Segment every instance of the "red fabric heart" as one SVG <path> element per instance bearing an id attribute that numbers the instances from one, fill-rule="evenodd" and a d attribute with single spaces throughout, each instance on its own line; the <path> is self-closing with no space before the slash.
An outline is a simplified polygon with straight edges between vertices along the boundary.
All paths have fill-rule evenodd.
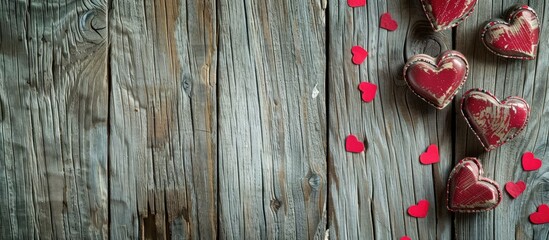
<path id="1" fill-rule="evenodd" d="M 366 4 L 366 0 L 347 0 L 348 5 L 351 7 L 358 7 L 365 6 Z"/>
<path id="2" fill-rule="evenodd" d="M 549 223 L 549 206 L 545 204 L 543 204 L 538 207 L 537 212 L 530 214 L 529 218 L 532 223 L 537 224 L 544 224 Z"/>
<path id="3" fill-rule="evenodd" d="M 351 51 L 353 55 L 352 62 L 357 65 L 361 65 L 368 55 L 368 53 L 365 49 L 360 46 L 354 46 Z"/>
<path id="4" fill-rule="evenodd" d="M 461 111 L 467 122 L 483 145 L 486 151 L 492 150 L 504 144 L 515 137 L 526 127 L 530 112 L 530 108 L 527 102 L 523 99 L 519 97 L 509 97 L 502 101 L 499 100 L 489 92 L 479 89 L 471 89 L 463 95 L 461 106 Z"/>
<path id="5" fill-rule="evenodd" d="M 360 152 L 364 151 L 364 144 L 358 140 L 356 136 L 351 134 L 346 139 L 346 143 L 345 147 L 347 152 L 358 153 L 362 153 Z"/>
<path id="6" fill-rule="evenodd" d="M 425 14 L 430 21 L 432 26 L 435 31 L 439 31 L 450 28 L 456 26 L 460 23 L 471 14 L 476 4 L 477 0 L 454 0 L 450 1 L 446 0 L 421 0 Z"/>
<path id="7" fill-rule="evenodd" d="M 420 161 L 421 163 L 426 165 L 436 163 L 438 163 L 440 159 L 439 154 L 438 146 L 434 144 L 431 144 L 427 149 L 427 151 L 426 152 L 421 154 L 420 157 Z"/>
<path id="8" fill-rule="evenodd" d="M 531 152 L 525 152 L 522 157 L 522 166 L 525 171 L 531 171 L 538 170 L 542 165 L 542 161 L 539 159 L 535 158 L 534 154 Z"/>
<path id="9" fill-rule="evenodd" d="M 404 77 L 408 85 L 413 92 L 425 101 L 438 109 L 442 109 L 449 104 L 467 79 L 469 71 L 468 63 L 465 57 L 460 53 L 456 51 L 445 51 L 436 59 L 424 54 L 415 55 L 409 59 L 404 68 Z"/>
<path id="10" fill-rule="evenodd" d="M 365 82 L 361 82 L 358 87 L 358 88 L 362 93 L 362 100 L 367 103 L 372 101 L 374 100 L 377 89 L 377 85 L 376 85 L 372 83 Z"/>
<path id="11" fill-rule="evenodd" d="M 456 212 L 477 212 L 490 210 L 496 207 L 501 202 L 502 194 L 498 184 L 492 180 L 481 176 L 483 171 L 482 166 L 476 158 L 465 158 L 456 165 L 450 174 L 447 186 L 447 206 L 448 210 Z"/>
<path id="12" fill-rule="evenodd" d="M 410 216 L 418 218 L 424 218 L 427 216 L 429 208 L 430 203 L 426 200 L 420 200 L 417 205 L 413 205 L 409 207 L 407 211 Z"/>
<path id="13" fill-rule="evenodd" d="M 513 182 L 507 182 L 505 186 L 505 188 L 508 193 L 511 197 L 516 198 L 523 193 L 523 192 L 526 188 L 526 184 L 522 181 L 519 181 L 515 183 Z"/>
<path id="14" fill-rule="evenodd" d="M 389 13 L 385 13 L 381 15 L 380 27 L 387 30 L 391 31 L 395 31 L 398 27 L 398 24 L 392 17 Z"/>
<path id="15" fill-rule="evenodd" d="M 537 15 L 533 9 L 527 6 L 519 6 L 512 10 L 506 22 L 499 19 L 493 19 L 486 25 L 481 33 L 481 37 L 484 44 L 489 50 L 499 56 L 508 58 L 525 59 L 530 60 L 536 58 L 539 41 L 539 30 L 540 23 Z"/>
<path id="16" fill-rule="evenodd" d="M 401 240 L 411 240 L 411 238 L 407 236 L 404 236 L 399 239 Z"/>

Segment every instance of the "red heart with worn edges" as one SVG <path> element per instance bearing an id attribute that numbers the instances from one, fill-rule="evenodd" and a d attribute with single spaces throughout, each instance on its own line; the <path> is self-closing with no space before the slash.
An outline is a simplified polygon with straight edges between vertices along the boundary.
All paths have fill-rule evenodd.
<path id="1" fill-rule="evenodd" d="M 407 236 L 404 236 L 399 239 L 401 240 L 411 240 L 411 238 Z"/>
<path id="2" fill-rule="evenodd" d="M 464 93 L 461 104 L 461 110 L 466 121 L 482 144 L 486 151 L 492 150 L 504 144 L 515 137 L 526 127 L 530 113 L 530 108 L 528 104 L 524 99 L 515 96 L 509 97 L 502 101 L 498 100 L 493 94 L 481 89 L 472 89 Z"/>
<path id="3" fill-rule="evenodd" d="M 465 57 L 459 52 L 450 50 L 444 52 L 436 58 L 423 54 L 416 55 L 410 58 L 404 67 L 403 73 L 407 84 L 413 92 L 425 101 L 438 109 L 442 109 L 450 103 L 461 87 L 466 82 L 469 71 L 468 63 Z"/>
<path id="4" fill-rule="evenodd" d="M 389 13 L 385 13 L 381 15 L 380 27 L 387 30 L 391 31 L 395 31 L 398 27 L 398 24 L 392 17 Z"/>
<path id="5" fill-rule="evenodd" d="M 431 23 L 433 29 L 438 32 L 439 31 L 450 28 L 456 26 L 466 19 L 473 11 L 476 4 L 477 0 L 455 0 L 451 1 L 445 0 L 421 0 L 425 14 Z"/>
<path id="6" fill-rule="evenodd" d="M 377 89 L 377 85 L 376 85 L 372 83 L 365 82 L 361 82 L 358 87 L 358 88 L 362 93 L 362 100 L 365 102 L 370 102 L 374 100 Z"/>
<path id="7" fill-rule="evenodd" d="M 530 214 L 529 218 L 532 223 L 537 224 L 542 224 L 549 223 L 549 206 L 545 204 L 543 204 L 538 207 L 537 212 Z"/>
<path id="8" fill-rule="evenodd" d="M 427 149 L 427 151 L 426 152 L 421 154 L 420 157 L 420 161 L 421 163 L 426 165 L 436 163 L 440 161 L 438 146 L 434 144 L 431 144 Z"/>
<path id="9" fill-rule="evenodd" d="M 522 181 L 519 181 L 515 183 L 513 182 L 507 182 L 505 186 L 505 188 L 507 192 L 511 197 L 516 198 L 523 193 L 526 188 L 526 184 Z"/>
<path id="10" fill-rule="evenodd" d="M 482 177 L 483 171 L 482 166 L 476 158 L 465 158 L 456 165 L 450 174 L 447 185 L 447 209 L 454 212 L 474 212 L 487 211 L 493 209 L 501 202 L 502 194 L 498 184 L 494 181 L 490 179 Z"/>
<path id="11" fill-rule="evenodd" d="M 351 7 L 358 7 L 365 6 L 366 4 L 366 0 L 347 0 L 348 5 Z"/>
<path id="12" fill-rule="evenodd" d="M 522 166 L 525 171 L 531 171 L 538 170 L 542 165 L 542 161 L 539 159 L 535 158 L 534 154 L 531 152 L 525 152 L 522 157 Z"/>
<path id="13" fill-rule="evenodd" d="M 490 51 L 499 56 L 507 58 L 513 58 L 518 59 L 531 60 L 536 58 L 539 41 L 540 24 L 536 12 L 531 8 L 525 5 L 521 6 L 515 7 L 510 12 L 508 19 L 504 21 L 500 19 L 494 19 L 487 23 L 481 33 L 481 38 L 484 44 Z"/>
<path id="14" fill-rule="evenodd" d="M 345 147 L 347 152 L 358 153 L 364 151 L 364 144 L 358 140 L 356 136 L 351 134 L 346 139 L 346 143 Z"/>
<path id="15" fill-rule="evenodd" d="M 360 65 L 365 60 L 368 55 L 368 53 L 365 49 L 360 46 L 356 46 L 352 47 L 351 51 L 353 55 L 352 62 L 357 65 Z"/>
<path id="16" fill-rule="evenodd" d="M 413 205 L 409 207 L 407 211 L 410 216 L 418 218 L 425 218 L 427 215 L 430 203 L 426 200 L 420 200 L 417 205 Z"/>

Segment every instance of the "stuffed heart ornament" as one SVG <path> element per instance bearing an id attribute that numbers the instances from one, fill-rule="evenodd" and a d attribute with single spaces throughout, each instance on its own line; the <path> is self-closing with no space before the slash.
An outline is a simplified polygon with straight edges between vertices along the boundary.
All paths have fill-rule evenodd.
<path id="1" fill-rule="evenodd" d="M 502 194 L 499 185 L 494 181 L 490 179 L 482 177 L 483 171 L 482 166 L 476 158 L 465 158 L 456 165 L 450 174 L 447 185 L 447 209 L 454 212 L 476 212 L 487 211 L 493 209 L 501 202 Z"/>
<path id="2" fill-rule="evenodd" d="M 404 68 L 404 77 L 407 84 L 413 92 L 425 101 L 438 109 L 442 109 L 449 104 L 467 79 L 469 71 L 468 63 L 466 59 L 460 52 L 450 50 L 443 53 L 435 59 L 427 55 L 422 54 L 416 55 L 410 58 Z"/>
<path id="3" fill-rule="evenodd" d="M 492 150 L 502 145 L 515 137 L 526 127 L 530 112 L 530 108 L 528 104 L 524 99 L 515 96 L 509 97 L 502 101 L 499 100 L 490 93 L 481 89 L 471 89 L 464 94 L 461 104 L 461 110 L 466 121 L 482 144 L 486 151 Z"/>
<path id="4" fill-rule="evenodd" d="M 459 24 L 469 16 L 472 12 L 476 4 L 477 0 L 421 0 L 423 7 L 424 11 L 432 26 L 435 31 L 439 31 L 453 27 Z"/>
<path id="5" fill-rule="evenodd" d="M 532 60 L 536 58 L 539 39 L 540 25 L 538 17 L 535 11 L 529 7 L 524 5 L 522 6 L 514 7 L 510 12 L 507 21 L 496 19 L 490 20 L 481 32 L 481 37 L 484 44 L 490 51 L 499 56 L 509 58 Z"/>

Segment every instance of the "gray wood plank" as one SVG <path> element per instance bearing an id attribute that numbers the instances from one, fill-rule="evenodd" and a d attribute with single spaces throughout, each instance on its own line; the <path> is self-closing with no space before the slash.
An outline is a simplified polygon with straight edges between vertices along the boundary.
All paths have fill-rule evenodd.
<path id="1" fill-rule="evenodd" d="M 111 121 L 110 158 L 110 200 L 111 228 L 110 237 L 114 239 L 135 239 L 139 238 L 154 239 L 215 239 L 217 232 L 217 208 L 216 204 L 217 188 L 217 131 L 216 108 L 217 51 L 216 0 L 198 1 L 185 0 L 135 1 L 113 0 L 111 4 L 110 27 L 110 66 L 112 81 L 110 112 Z"/>
<path id="2" fill-rule="evenodd" d="M 480 87 L 490 91 L 501 99 L 510 96 L 522 96 L 530 103 L 532 110 L 528 127 L 516 138 L 496 150 L 486 153 L 482 150 L 479 142 L 466 124 L 458 109 L 456 109 L 456 161 L 468 156 L 478 156 L 483 164 L 485 175 L 497 181 L 503 189 L 505 182 L 523 180 L 527 185 L 527 190 L 515 201 L 505 193 L 501 204 L 491 212 L 474 214 L 456 214 L 456 219 L 454 223 L 457 239 L 549 239 L 549 228 L 543 225 L 535 226 L 528 222 L 528 215 L 536 210 L 538 205 L 549 202 L 549 165 L 547 161 L 549 157 L 547 141 L 549 129 L 545 124 L 549 108 L 547 95 L 549 87 L 547 81 L 549 72 L 547 68 L 549 45 L 549 31 L 544 27 L 549 26 L 549 20 L 547 16 L 549 4 L 544 1 L 529 1 L 530 6 L 536 10 L 542 22 L 538 59 L 533 61 L 508 60 L 497 57 L 486 49 L 480 41 L 479 31 L 486 21 L 494 17 L 502 18 L 505 11 L 516 3 L 517 1 L 505 0 L 503 1 L 479 1 L 477 8 L 469 20 L 457 29 L 456 41 L 457 49 L 463 52 L 471 63 L 471 70 L 470 79 L 463 89 Z M 533 172 L 526 172 L 522 170 L 520 158 L 525 151 L 531 151 L 538 157 L 544 160 L 545 165 L 540 170 Z"/>
<path id="3" fill-rule="evenodd" d="M 26 1 L 2 0 L 0 4 L 0 111 L 0 205 L 0 239 L 95 239 L 106 238 L 108 233 L 107 143 L 108 95 L 107 66 L 107 1 Z"/>
<path id="4" fill-rule="evenodd" d="M 300 1 L 220 0 L 220 16 L 219 79 L 218 83 L 219 99 L 219 175 L 220 239 L 301 239 L 324 238 L 326 223 L 326 105 L 326 71 L 325 12 L 326 2 L 317 0 Z"/>
<path id="5" fill-rule="evenodd" d="M 451 32 L 433 33 L 418 1 L 368 1 L 367 7 L 349 8 L 345 1 L 329 1 L 329 64 L 329 176 L 329 229 L 331 239 L 398 239 L 405 235 L 415 239 L 451 239 L 451 218 L 444 205 L 445 184 L 452 162 L 452 104 L 440 112 L 414 95 L 408 88 L 402 75 L 403 66 L 407 59 L 415 54 L 424 53 L 435 56 L 444 50 L 451 49 Z M 429 166 L 422 166 L 419 161 L 419 156 L 432 143 L 438 144 L 442 162 Z M 362 81 L 378 84 L 378 93 L 373 103 L 362 103 L 357 86 Z M 408 207 L 422 199 L 426 199 L 432 204 L 426 219 L 418 219 L 408 216 L 406 212 Z M 354 154 L 345 152 L 345 139 L 348 134 L 354 134 L 365 141 L 366 149 L 364 153 Z M 363 65 L 356 66 L 352 63 L 350 51 L 353 45 L 363 45 L 370 53 Z M 399 24 L 398 30 L 392 33 L 379 28 L 380 15 L 388 11 Z"/>

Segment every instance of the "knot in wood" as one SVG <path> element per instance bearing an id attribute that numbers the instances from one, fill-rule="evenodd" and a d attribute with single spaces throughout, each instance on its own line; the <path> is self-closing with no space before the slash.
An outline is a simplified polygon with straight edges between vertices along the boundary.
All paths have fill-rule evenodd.
<path id="1" fill-rule="evenodd" d="M 309 178 L 308 180 L 309 184 L 310 185 L 312 189 L 318 189 L 319 186 L 321 182 L 321 178 L 316 174 L 312 174 Z"/>
<path id="2" fill-rule="evenodd" d="M 281 202 L 277 199 L 272 199 L 270 203 L 270 205 L 274 212 L 275 211 L 276 213 L 281 206 Z"/>
<path id="3" fill-rule="evenodd" d="M 99 9 L 91 9 L 82 14 L 79 20 L 79 29 L 85 41 L 96 44 L 98 44 L 104 41 L 107 35 L 106 15 L 104 11 Z"/>

